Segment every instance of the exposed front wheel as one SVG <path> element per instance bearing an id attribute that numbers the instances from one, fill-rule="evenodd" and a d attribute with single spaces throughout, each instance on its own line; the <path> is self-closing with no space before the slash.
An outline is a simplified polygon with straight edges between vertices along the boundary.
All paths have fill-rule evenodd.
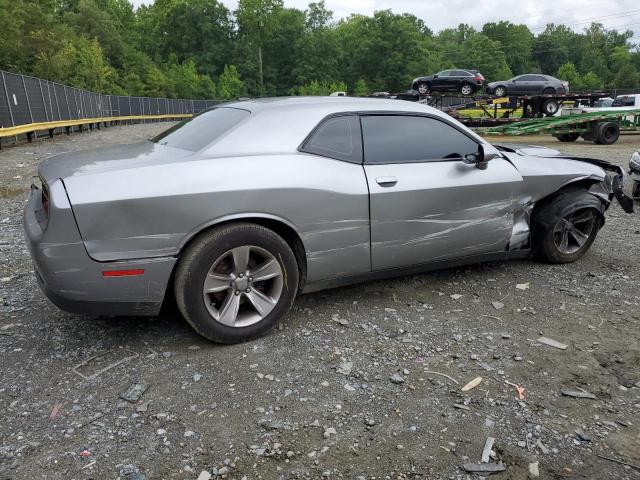
<path id="1" fill-rule="evenodd" d="M 601 216 L 602 206 L 600 200 L 583 190 L 569 190 L 558 195 L 543 204 L 539 210 L 535 211 L 532 222 L 533 255 L 540 260 L 552 263 L 569 263 L 577 260 L 585 254 L 593 243 L 602 224 Z"/>
<path id="2" fill-rule="evenodd" d="M 466 83 L 461 86 L 460 91 L 462 95 L 471 95 L 473 92 L 473 87 L 469 84 Z"/>
<path id="3" fill-rule="evenodd" d="M 174 286 L 176 301 L 181 312 L 190 325 L 201 335 L 210 340 L 222 343 L 237 343 L 260 336 L 273 328 L 288 311 L 293 303 L 298 287 L 298 268 L 295 256 L 286 241 L 270 230 L 256 224 L 231 224 L 205 233 L 191 244 L 182 256 L 177 267 Z"/>

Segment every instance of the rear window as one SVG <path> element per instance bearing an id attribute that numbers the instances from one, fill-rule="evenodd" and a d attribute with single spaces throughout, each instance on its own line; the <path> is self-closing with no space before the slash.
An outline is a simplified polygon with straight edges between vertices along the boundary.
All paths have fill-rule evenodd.
<path id="1" fill-rule="evenodd" d="M 248 117 L 250 113 L 249 111 L 235 108 L 221 107 L 206 111 L 182 122 L 169 129 L 152 139 L 153 142 L 176 148 L 193 151 L 199 151 Z"/>

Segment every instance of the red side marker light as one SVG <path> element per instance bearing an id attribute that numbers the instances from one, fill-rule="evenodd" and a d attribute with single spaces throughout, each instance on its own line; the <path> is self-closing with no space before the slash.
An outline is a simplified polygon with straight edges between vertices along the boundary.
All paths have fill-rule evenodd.
<path id="1" fill-rule="evenodd" d="M 102 274 L 103 277 L 111 277 L 134 276 L 144 275 L 144 269 L 132 269 L 128 270 L 119 270 L 103 271 Z"/>

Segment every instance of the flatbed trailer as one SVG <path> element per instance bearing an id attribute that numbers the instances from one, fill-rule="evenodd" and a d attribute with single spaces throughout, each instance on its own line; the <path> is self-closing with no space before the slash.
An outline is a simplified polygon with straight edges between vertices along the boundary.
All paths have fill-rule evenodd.
<path id="1" fill-rule="evenodd" d="M 594 112 L 554 117 L 531 119 L 489 128 L 480 132 L 487 135 L 526 135 L 546 133 L 552 135 L 562 142 L 571 142 L 576 140 L 580 137 L 598 144 L 607 145 L 615 143 L 618 139 L 621 131 L 640 131 L 640 109 L 635 110 L 611 111 Z"/>

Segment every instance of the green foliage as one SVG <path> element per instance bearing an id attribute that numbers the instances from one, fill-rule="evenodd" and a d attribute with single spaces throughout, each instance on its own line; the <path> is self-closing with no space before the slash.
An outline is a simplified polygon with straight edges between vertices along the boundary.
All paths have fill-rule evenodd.
<path id="1" fill-rule="evenodd" d="M 335 92 L 347 92 L 347 84 L 341 81 L 320 81 L 314 80 L 308 84 L 298 87 L 294 92 L 302 96 L 327 96 Z"/>
<path id="2" fill-rule="evenodd" d="M 233 99 L 243 95 L 255 96 L 293 94 L 324 95 L 350 88 L 354 95 L 365 95 L 372 91 L 400 92 L 408 89 L 413 78 L 449 68 L 479 69 L 490 82 L 529 72 L 551 73 L 570 82 L 572 91 L 608 88 L 637 88 L 640 83 L 640 50 L 629 43 L 634 32 L 610 30 L 595 22 L 579 33 L 564 25 L 548 24 L 543 32 L 535 36 L 525 25 L 502 21 L 486 23 L 479 32 L 465 23 L 434 34 L 423 21 L 410 14 L 397 14 L 389 10 L 376 11 L 372 16 L 355 15 L 336 21 L 323 0 L 312 1 L 305 10 L 284 7 L 284 0 L 239 0 L 235 11 L 231 13 L 222 0 L 156 0 L 135 10 L 129 0 L 0 0 L 0 68 L 35 75 L 99 92 L 154 96 Z"/>
<path id="3" fill-rule="evenodd" d="M 369 92 L 368 93 L 368 88 L 366 82 L 362 79 L 358 79 L 354 86 L 353 93 L 356 96 L 367 96 Z"/>
<path id="4" fill-rule="evenodd" d="M 244 84 L 239 75 L 235 65 L 231 65 L 229 66 L 225 65 L 223 72 L 219 79 L 218 92 L 220 98 L 225 100 L 236 99 L 240 97 L 243 94 Z"/>

